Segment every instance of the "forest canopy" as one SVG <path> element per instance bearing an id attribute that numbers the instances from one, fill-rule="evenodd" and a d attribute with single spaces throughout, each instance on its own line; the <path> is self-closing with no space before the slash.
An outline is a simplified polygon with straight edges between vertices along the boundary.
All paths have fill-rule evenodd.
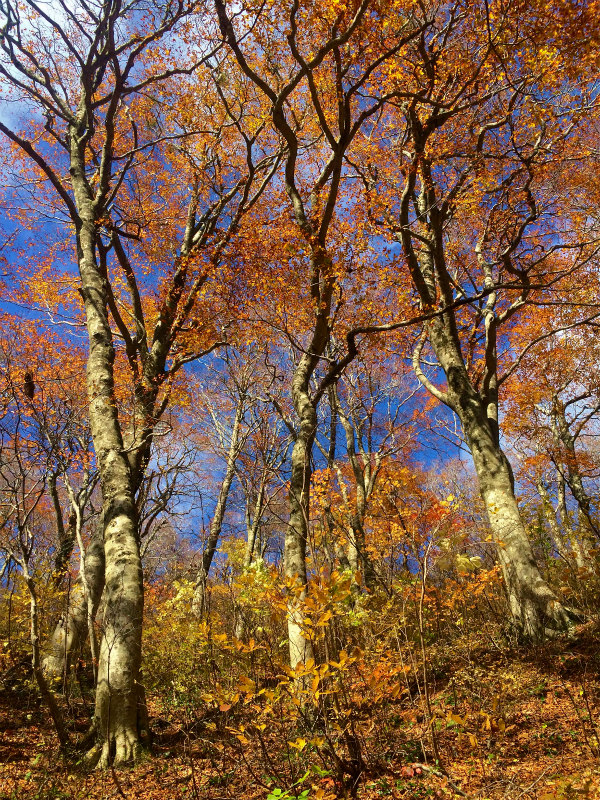
<path id="1" fill-rule="evenodd" d="M 0 226 L 0 711 L 0 793 L 2 797 L 133 797 L 137 780 L 148 797 L 253 797 L 268 800 L 332 800 L 339 797 L 600 797 L 598 606 L 600 587 L 599 203 L 600 113 L 598 2 L 563 0 L 0 0 L 0 162 L 3 217 Z"/>

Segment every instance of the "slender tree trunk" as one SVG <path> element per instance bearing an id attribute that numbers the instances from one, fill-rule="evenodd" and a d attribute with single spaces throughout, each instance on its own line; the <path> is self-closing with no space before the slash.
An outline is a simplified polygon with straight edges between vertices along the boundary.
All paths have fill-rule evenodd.
<path id="1" fill-rule="evenodd" d="M 55 558 L 55 584 L 58 588 L 62 583 L 68 570 L 68 566 L 75 542 L 75 517 L 73 513 L 70 514 L 66 529 L 64 524 L 63 515 L 57 485 L 57 473 L 51 473 L 48 479 L 48 491 L 52 500 L 55 513 L 58 539 L 58 545 Z"/>
<path id="2" fill-rule="evenodd" d="M 312 643 L 306 632 L 306 627 L 303 622 L 305 616 L 303 606 L 307 593 L 306 548 L 308 532 L 309 490 L 311 471 L 307 464 L 310 459 L 310 447 L 314 434 L 305 438 L 301 433 L 295 443 L 292 454 L 291 477 L 289 493 L 290 515 L 285 537 L 285 552 L 284 565 L 286 577 L 291 584 L 291 592 L 287 609 L 290 665 L 293 669 L 315 658 Z"/>
<path id="3" fill-rule="evenodd" d="M 330 412 L 330 423 L 329 446 L 326 453 L 321 447 L 323 453 L 327 456 L 327 466 L 329 471 L 336 470 L 340 491 L 345 508 L 349 509 L 348 497 L 342 472 L 336 460 L 338 417 L 339 419 L 339 405 L 337 395 L 336 384 L 331 384 L 327 390 Z M 329 554 L 332 571 L 336 562 L 341 570 L 350 570 L 351 566 L 344 545 L 336 531 L 336 522 L 332 509 L 330 496 L 324 511 L 324 515 L 328 533 L 328 540 L 330 545 L 327 549 Z M 330 351 L 328 356 L 333 357 Z"/>
<path id="4" fill-rule="evenodd" d="M 247 526 L 247 539 L 244 553 L 243 568 L 245 570 L 249 568 L 253 560 L 256 545 L 256 541 L 261 522 L 264 497 L 264 478 L 259 488 L 252 519 Z"/>
<path id="5" fill-rule="evenodd" d="M 316 433 L 317 421 L 316 411 L 307 391 L 311 365 L 310 355 L 303 355 L 295 371 L 292 382 L 292 396 L 296 412 L 300 421 L 299 429 L 292 452 L 289 497 L 290 515 L 285 537 L 284 569 L 291 591 L 287 607 L 290 665 L 292 670 L 314 658 L 314 652 L 311 640 L 307 635 L 303 607 L 307 592 L 306 550 L 308 534 L 310 501 L 311 463 L 312 447 Z"/>
<path id="6" fill-rule="evenodd" d="M 341 541 L 339 536 L 334 536 L 335 519 L 330 506 L 326 511 L 328 526 L 335 543 L 335 554 L 341 570 L 350 570 L 357 571 L 351 565 L 349 556 L 351 547 L 352 535 L 352 528 L 350 524 L 346 525 L 344 528 L 345 537 Z M 352 515 L 351 504 L 343 473 L 339 465 L 336 460 L 333 466 L 336 472 L 339 487 L 345 513 L 349 519 Z"/>
<path id="7" fill-rule="evenodd" d="M 62 749 L 66 749 L 70 743 L 69 736 L 62 713 L 54 695 L 47 683 L 41 663 L 39 640 L 39 620 L 36 589 L 34 581 L 29 572 L 27 563 L 23 560 L 24 574 L 30 596 L 30 638 L 32 650 L 32 665 L 34 676 L 43 699 L 49 709 Z"/>
<path id="8" fill-rule="evenodd" d="M 354 574 L 361 573 L 365 587 L 370 590 L 374 589 L 375 575 L 372 564 L 367 552 L 364 525 L 367 507 L 367 485 L 365 472 L 367 467 L 364 462 L 361 466 L 356 450 L 356 438 L 354 426 L 348 416 L 340 408 L 335 387 L 333 387 L 330 396 L 330 403 L 334 403 L 336 412 L 339 416 L 345 434 L 346 452 L 355 478 L 356 494 L 354 509 L 350 513 L 349 536 L 347 561 Z"/>
<path id="9" fill-rule="evenodd" d="M 206 588 L 208 575 L 221 533 L 227 502 L 235 473 L 236 460 L 239 454 L 241 425 L 245 403 L 245 395 L 241 394 L 236 409 L 229 450 L 227 456 L 226 469 L 209 529 L 209 535 L 203 555 L 201 565 L 197 575 L 192 603 L 192 613 L 197 617 L 201 617 L 206 611 Z"/>
<path id="10" fill-rule="evenodd" d="M 84 575 L 79 575 L 70 590 L 68 608 L 55 627 L 51 640 L 50 651 L 43 661 L 44 671 L 48 677 L 52 678 L 67 674 L 74 655 L 82 645 L 93 621 L 98 607 L 104 586 L 104 547 L 102 526 L 98 525 L 89 544 L 83 560 L 84 568 Z M 94 636 L 92 631 L 91 640 L 92 658 L 98 657 L 94 646 Z M 94 675 L 98 667 L 94 663 Z"/>
<path id="11" fill-rule="evenodd" d="M 591 499 L 585 488 L 575 448 L 575 438 L 569 428 L 564 407 L 557 396 L 553 397 L 552 412 L 552 428 L 556 444 L 564 449 L 566 464 L 566 474 L 562 475 L 578 505 L 579 512 L 579 518 L 582 524 L 578 525 L 578 538 L 580 552 L 585 553 L 585 559 L 587 567 L 591 566 L 590 551 L 594 547 L 600 533 L 592 515 L 591 506 Z"/>
<path id="12" fill-rule="evenodd" d="M 361 512 L 357 508 L 356 512 L 352 515 L 350 523 L 350 535 L 348 553 L 348 562 L 351 569 L 355 574 L 360 573 L 365 587 L 369 590 L 374 589 L 375 575 L 371 561 L 367 552 L 366 543 L 366 539 Z"/>
<path id="13" fill-rule="evenodd" d="M 587 570 L 594 569 L 595 564 L 594 557 L 592 552 L 593 546 L 589 538 L 589 531 L 585 523 L 578 523 L 577 530 L 571 534 L 571 541 L 576 560 L 577 568 Z"/>
<path id="14" fill-rule="evenodd" d="M 327 550 L 331 552 L 329 557 L 332 571 L 337 565 L 341 571 L 352 570 L 347 551 L 350 547 L 345 547 L 345 540 L 335 528 L 339 529 L 330 505 L 328 505 L 324 511 L 325 520 L 327 528 L 330 545 Z"/>
<path id="15" fill-rule="evenodd" d="M 331 272 L 331 260 L 323 249 L 319 248 L 312 252 L 312 291 L 315 304 L 315 325 L 310 345 L 300 359 L 292 377 L 291 394 L 299 425 L 292 452 L 289 497 L 290 514 L 285 536 L 284 569 L 290 592 L 287 609 L 288 634 L 290 665 L 292 670 L 314 659 L 314 648 L 304 623 L 304 604 L 308 590 L 306 562 L 306 550 L 309 530 L 310 488 L 312 473 L 312 451 L 317 428 L 317 399 L 314 403 L 310 395 L 310 381 L 320 358 L 330 341 L 329 314 L 335 282 Z M 318 274 L 323 274 L 323 289 L 318 289 Z M 305 683 L 301 678 L 300 685 Z"/>
<path id="16" fill-rule="evenodd" d="M 247 571 L 251 565 L 253 560 L 256 547 L 256 543 L 261 523 L 263 512 L 265 489 L 267 477 L 267 469 L 265 468 L 262 474 L 260 483 L 252 515 L 248 504 L 247 503 L 246 516 L 247 538 L 243 562 L 243 571 Z M 235 611 L 236 615 L 234 632 L 236 637 L 241 640 L 245 640 L 247 636 L 248 622 L 242 604 L 237 603 Z"/>
<path id="17" fill-rule="evenodd" d="M 571 544 L 575 557 L 576 564 L 579 569 L 583 569 L 589 566 L 591 562 L 591 556 L 587 549 L 585 542 L 580 540 L 576 532 L 570 515 L 567 508 L 566 497 L 566 485 L 564 477 L 561 471 L 557 469 L 558 503 L 558 516 L 564 535 L 568 539 Z M 579 521 L 575 527 L 579 529 Z"/>
<path id="18" fill-rule="evenodd" d="M 552 505 L 551 499 L 547 488 L 542 479 L 537 482 L 538 493 L 542 501 L 544 515 L 550 528 L 552 540 L 560 557 L 568 561 L 571 555 L 565 545 L 564 537 L 557 520 L 555 511 Z"/>

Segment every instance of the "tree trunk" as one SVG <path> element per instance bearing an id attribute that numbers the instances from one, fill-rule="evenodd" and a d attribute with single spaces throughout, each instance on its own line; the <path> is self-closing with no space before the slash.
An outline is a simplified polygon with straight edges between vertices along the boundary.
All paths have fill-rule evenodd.
<path id="1" fill-rule="evenodd" d="M 493 428 L 487 423 L 486 412 L 474 390 L 469 391 L 465 388 L 457 400 L 456 406 L 473 459 L 493 538 L 498 547 L 498 554 L 504 577 L 510 608 L 513 618 L 525 636 L 534 640 L 540 640 L 551 631 L 567 630 L 574 617 L 559 601 L 539 571 L 516 501 L 511 466 L 497 441 Z"/>
<path id="2" fill-rule="evenodd" d="M 574 531 L 572 521 L 567 508 L 566 499 L 566 486 L 564 476 L 561 471 L 557 469 L 558 501 L 558 513 L 561 525 L 563 530 L 570 541 L 575 555 L 575 559 L 578 569 L 584 569 L 590 565 L 591 561 L 591 557 L 584 542 L 580 540 Z M 578 523 L 577 528 L 580 528 Z"/>
<path id="3" fill-rule="evenodd" d="M 61 749 L 66 749 L 70 743 L 69 735 L 65 725 L 62 713 L 53 693 L 47 683 L 40 660 L 39 633 L 39 620 L 36 589 L 34 581 L 30 574 L 27 562 L 23 559 L 22 564 L 26 582 L 30 596 L 30 639 L 32 650 L 32 669 L 42 697 L 49 709 L 59 740 Z"/>
<path id="4" fill-rule="evenodd" d="M 292 450 L 289 496 L 290 515 L 285 537 L 284 569 L 286 577 L 290 584 L 290 595 L 287 608 L 290 667 L 294 669 L 315 657 L 312 642 L 306 634 L 303 605 L 307 594 L 306 548 L 308 535 L 310 500 L 311 464 L 312 447 L 316 433 L 317 421 L 316 411 L 307 391 L 310 374 L 311 360 L 309 356 L 303 355 L 295 371 L 292 382 L 292 395 L 296 412 L 300 420 L 299 430 Z"/>
<path id="5" fill-rule="evenodd" d="M 593 549 L 600 533 L 592 515 L 591 506 L 591 499 L 585 488 L 575 448 L 575 438 L 569 428 L 564 407 L 556 394 L 553 399 L 552 410 L 552 428 L 555 441 L 558 446 L 563 448 L 566 456 L 566 473 L 562 472 L 563 483 L 565 480 L 577 503 L 579 511 L 579 519 L 583 521 L 578 527 L 578 536 L 581 540 L 580 550 L 587 554 L 586 562 L 589 567 L 589 550 Z"/>
<path id="6" fill-rule="evenodd" d="M 139 753 L 138 708 L 141 655 L 141 629 L 143 609 L 142 573 L 136 533 L 135 509 L 133 499 L 122 492 L 104 506 L 111 514 L 105 528 L 106 576 L 106 598 L 99 658 L 95 716 L 95 723 L 101 747 L 99 765 L 104 768 L 111 763 L 120 764 L 135 760 Z"/>
<path id="7" fill-rule="evenodd" d="M 565 545 L 563 534 L 558 523 L 548 490 L 542 479 L 537 482 L 538 493 L 542 501 L 544 515 L 550 528 L 552 541 L 560 557 L 568 561 L 571 555 Z"/>
<path id="8" fill-rule="evenodd" d="M 330 394 L 330 404 L 334 404 L 335 411 L 340 419 L 345 435 L 346 452 L 354 475 L 356 490 L 356 497 L 353 511 L 348 507 L 350 516 L 348 550 L 347 561 L 355 576 L 353 584 L 357 588 L 356 575 L 361 574 L 364 585 L 369 590 L 374 589 L 375 579 L 375 573 L 366 548 L 366 540 L 364 526 L 364 521 L 366 516 L 368 495 L 366 474 L 368 467 L 366 459 L 371 456 L 363 453 L 363 462 L 361 466 L 356 450 L 356 438 L 354 425 L 346 413 L 341 409 L 338 401 L 336 388 L 332 387 Z"/>
<path id="9" fill-rule="evenodd" d="M 49 475 L 48 482 L 48 491 L 52 500 L 55 514 L 57 534 L 58 539 L 55 560 L 55 572 L 54 579 L 55 585 L 58 589 L 63 582 L 68 569 L 69 562 L 73 549 L 75 541 L 75 517 L 73 513 L 70 514 L 67 527 L 65 528 L 60 500 L 57 485 L 57 474 L 53 472 Z"/>
<path id="10" fill-rule="evenodd" d="M 498 556 L 502 568 L 510 609 L 514 620 L 524 635 L 534 640 L 539 640 L 552 631 L 565 631 L 572 622 L 574 615 L 560 603 L 538 568 L 515 498 L 512 469 L 499 443 L 496 400 L 487 404 L 472 384 L 453 338 L 440 319 L 429 324 L 428 329 L 431 343 L 447 378 L 448 392 L 446 401 L 459 417 L 474 463 L 493 538 L 498 547 Z"/>
<path id="11" fill-rule="evenodd" d="M 243 569 L 248 569 L 252 563 L 256 546 L 256 541 L 262 519 L 267 475 L 267 470 L 265 469 L 262 474 L 251 521 L 249 516 L 250 512 L 248 508 L 247 521 L 247 538 L 244 556 Z"/>
<path id="12" fill-rule="evenodd" d="M 115 395 L 113 366 L 115 355 L 107 308 L 108 286 L 96 259 L 96 207 L 89 194 L 83 156 L 79 149 L 86 123 L 84 119 L 70 131 L 72 185 L 80 218 L 77 230 L 78 260 L 89 342 L 87 380 L 90 426 L 99 470 L 103 501 L 105 561 L 105 607 L 102 642 L 100 647 L 94 723 L 98 738 L 97 745 L 89 755 L 91 761 L 98 759 L 100 767 L 128 762 L 136 758 L 139 752 L 138 709 L 143 607 L 143 582 L 135 494 L 129 462 L 125 451 Z"/>
<path id="13" fill-rule="evenodd" d="M 50 651 L 43 663 L 44 672 L 51 679 L 68 673 L 73 657 L 85 640 L 86 635 L 93 624 L 104 586 L 104 553 L 103 530 L 99 524 L 93 535 L 83 560 L 85 575 L 79 575 L 70 590 L 67 610 L 56 625 L 51 640 Z M 91 631 L 91 640 L 92 658 L 98 657 L 94 646 L 94 635 Z M 98 667 L 94 663 L 94 675 Z"/>
<path id="14" fill-rule="evenodd" d="M 226 469 L 209 529 L 209 535 L 203 555 L 201 565 L 197 575 L 192 603 L 192 613 L 197 617 L 201 617 L 206 611 L 206 587 L 208 575 L 221 533 L 227 502 L 235 473 L 235 466 L 240 447 L 240 432 L 245 402 L 245 395 L 241 395 L 238 401 L 226 464 Z"/>
<path id="15" fill-rule="evenodd" d="M 369 591 L 373 590 L 375 582 L 375 575 L 371 561 L 366 548 L 366 540 L 363 523 L 364 518 L 361 514 L 359 510 L 352 515 L 350 523 L 350 533 L 348 553 L 348 562 L 355 575 L 354 581 L 356 584 L 356 576 L 358 572 L 361 575 L 363 584 Z"/>
<path id="16" fill-rule="evenodd" d="M 309 492 L 311 474 L 310 465 L 310 447 L 314 433 L 305 435 L 301 433 L 296 440 L 292 453 L 291 476 L 289 494 L 290 515 L 285 537 L 285 556 L 284 561 L 285 575 L 291 585 L 291 592 L 288 602 L 287 612 L 290 665 L 292 669 L 314 658 L 313 644 L 306 634 L 303 605 L 307 594 L 306 548 L 308 532 Z M 307 428 L 312 424 L 306 421 L 311 415 L 307 414 L 303 427 Z M 314 423 L 316 426 L 316 414 L 314 414 Z"/>
<path id="17" fill-rule="evenodd" d="M 268 474 L 266 466 L 262 473 L 260 482 L 252 515 L 251 514 L 248 497 L 246 505 L 246 518 L 247 538 L 243 563 L 243 570 L 247 571 L 251 565 L 253 560 L 256 547 L 256 543 L 263 515 L 263 511 L 265 495 L 265 490 Z M 237 602 L 235 612 L 235 620 L 234 633 L 237 639 L 244 641 L 247 637 L 248 621 L 245 613 L 242 604 Z"/>

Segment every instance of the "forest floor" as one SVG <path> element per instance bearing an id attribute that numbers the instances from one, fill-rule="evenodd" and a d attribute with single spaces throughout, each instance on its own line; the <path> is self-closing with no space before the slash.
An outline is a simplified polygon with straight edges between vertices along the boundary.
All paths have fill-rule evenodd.
<path id="1" fill-rule="evenodd" d="M 364 770 L 355 795 L 362 800 L 378 797 L 410 799 L 465 797 L 480 800 L 548 800 L 574 798 L 600 799 L 600 657 L 597 628 L 581 627 L 576 639 L 558 640 L 537 649 L 505 649 L 489 646 L 455 645 L 444 673 L 431 670 L 431 707 L 440 762 L 447 774 L 422 764 L 432 752 L 431 733 L 413 704 L 401 698 L 385 715 L 362 720 Z M 113 798 L 156 800 L 230 800 L 251 800 L 300 797 L 332 800 L 346 795 L 325 771 L 316 772 L 297 789 L 286 795 L 285 776 L 291 775 L 289 759 L 278 764 L 282 728 L 266 731 L 262 741 L 273 755 L 268 765 L 262 747 L 250 741 L 242 751 L 237 741 L 229 745 L 222 736 L 199 725 L 187 726 L 156 717 L 159 704 L 149 704 L 154 715 L 154 752 L 133 768 L 94 773 L 58 756 L 56 737 L 33 691 L 0 692 L 0 796 L 3 800 Z M 73 713 L 84 723 L 84 709 L 73 705 Z"/>

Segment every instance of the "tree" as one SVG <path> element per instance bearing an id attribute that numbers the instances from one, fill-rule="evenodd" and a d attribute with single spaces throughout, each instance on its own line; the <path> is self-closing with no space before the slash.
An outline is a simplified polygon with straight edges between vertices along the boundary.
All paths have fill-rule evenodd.
<path id="1" fill-rule="evenodd" d="M 285 191 L 289 199 L 297 244 L 302 254 L 301 298 L 310 304 L 306 330 L 302 332 L 291 380 L 291 394 L 298 423 L 294 427 L 289 496 L 290 515 L 285 544 L 285 575 L 290 584 L 288 631 L 291 667 L 305 664 L 314 658 L 311 643 L 304 634 L 302 605 L 307 593 L 306 551 L 310 504 L 311 458 L 317 427 L 317 407 L 324 393 L 348 361 L 342 356 L 311 389 L 330 342 L 333 323 L 341 306 L 341 279 L 349 264 L 340 269 L 335 259 L 342 254 L 335 245 L 335 216 L 345 175 L 346 161 L 358 133 L 382 107 L 384 101 L 377 88 L 377 79 L 384 64 L 419 36 L 429 21 L 418 23 L 408 14 L 393 31 L 382 32 L 381 15 L 371 14 L 369 0 L 364 0 L 353 9 L 318 4 L 304 7 L 298 1 L 282 7 L 272 16 L 248 11 L 253 22 L 245 29 L 237 12 L 234 18 L 223 0 L 214 0 L 221 32 L 243 73 L 271 105 L 271 122 L 287 147 L 283 167 Z M 382 48 L 372 55 L 369 44 L 376 39 Z"/>
<path id="2" fill-rule="evenodd" d="M 244 425 L 244 419 L 248 406 L 251 402 L 250 387 L 254 379 L 254 363 L 251 359 L 241 365 L 235 363 L 236 360 L 226 356 L 223 360 L 229 385 L 225 388 L 230 391 L 234 414 L 231 429 L 227 430 L 227 423 L 218 413 L 211 401 L 207 399 L 202 404 L 209 408 L 216 434 L 225 457 L 225 470 L 221 481 L 215 506 L 210 522 L 208 536 L 201 559 L 200 567 L 196 576 L 192 610 L 193 614 L 200 617 L 204 614 L 206 601 L 206 584 L 210 569 L 220 538 L 228 500 L 236 472 L 237 461 L 248 435 Z"/>
<path id="3" fill-rule="evenodd" d="M 41 663 L 46 676 L 52 678 L 66 676 L 74 654 L 90 632 L 93 662 L 97 661 L 93 622 L 104 584 L 104 552 L 101 527 L 93 534 L 87 554 L 84 545 L 85 530 L 90 521 L 96 522 L 97 513 L 91 506 L 91 499 L 98 481 L 80 377 L 84 357 L 72 342 L 63 342 L 51 329 L 45 330 L 37 324 L 18 324 L 8 316 L 4 321 L 0 347 L 3 363 L 4 394 L 11 398 L 10 413 L 2 427 L 2 434 L 9 439 L 17 428 L 20 432 L 16 447 L 35 446 L 40 468 L 43 488 L 41 497 L 51 514 L 55 530 L 54 540 L 51 544 L 54 568 L 51 582 L 55 589 L 66 593 L 66 605 L 55 627 L 49 649 Z M 81 565 L 77 579 L 71 582 L 71 562 L 74 549 L 79 551 Z"/>
<path id="4" fill-rule="evenodd" d="M 182 365 L 221 344 L 220 334 L 199 315 L 191 318 L 199 295 L 243 214 L 258 199 L 278 157 L 270 155 L 255 164 L 254 149 L 261 125 L 246 134 L 237 105 L 230 106 L 210 69 L 207 77 L 222 112 L 199 147 L 203 162 L 186 143 L 198 129 L 165 112 L 160 85 L 191 74 L 215 55 L 216 49 L 187 46 L 191 15 L 202 10 L 193 3 L 166 0 L 148 17 L 143 3 L 123 4 L 118 0 L 93 9 L 84 3 L 64 11 L 64 19 L 54 20 L 34 3 L 27 4 L 27 13 L 8 1 L 1 8 L 4 18 L 0 43 L 4 59 L 0 69 L 7 98 L 24 97 L 35 118 L 19 130 L 1 122 L 0 130 L 25 156 L 32 171 L 51 185 L 75 231 L 76 254 L 90 348 L 87 369 L 90 423 L 102 489 L 106 575 L 106 603 L 95 716 L 98 744 L 89 755 L 102 765 L 134 759 L 139 749 L 137 718 L 143 594 L 135 497 L 149 461 L 154 428 L 169 402 L 175 376 Z M 157 202 L 163 188 L 154 180 L 154 197 L 145 204 L 148 177 L 146 154 L 150 154 L 163 169 L 163 181 L 173 180 L 173 169 L 185 162 L 192 186 L 183 185 L 184 209 L 175 206 L 172 216 L 180 251 L 174 254 L 171 240 L 166 241 L 172 265 L 165 282 L 157 278 L 161 298 L 158 305 L 143 296 L 139 259 L 145 247 L 134 248 L 148 222 L 165 221 Z M 225 167 L 210 147 L 219 144 L 224 130 L 235 132 L 242 169 Z M 132 409 L 119 409 L 116 372 L 123 355 L 134 387 Z M 179 45 L 172 53 L 165 44 L 168 37 Z M 215 107 L 209 103 L 204 112 L 210 117 Z M 183 141 L 179 149 L 165 143 Z M 153 250 L 164 257 L 164 245 Z"/>
<path id="5" fill-rule="evenodd" d="M 578 301 L 582 290 L 570 281 L 564 302 L 523 320 L 516 330 L 515 341 L 521 343 L 520 350 L 516 349 L 511 363 L 505 374 L 507 419 L 506 430 L 523 460 L 520 474 L 536 486 L 546 512 L 558 552 L 566 557 L 572 552 L 579 566 L 591 568 L 593 564 L 590 551 L 595 547 L 598 535 L 595 507 L 597 464 L 594 442 L 599 406 L 597 379 L 597 345 L 594 320 L 587 314 L 582 319 Z M 573 525 L 568 508 L 574 501 L 577 520 Z M 587 295 L 595 276 L 589 273 L 585 278 Z"/>
<path id="6" fill-rule="evenodd" d="M 587 103 L 585 84 L 565 95 L 556 76 L 556 64 L 537 63 L 534 48 L 522 60 L 511 57 L 523 44 L 519 31 L 520 13 L 496 15 L 496 9 L 483 3 L 466 11 L 452 1 L 439 9 L 434 20 L 412 48 L 411 58 L 397 61 L 392 86 L 405 82 L 405 102 L 391 107 L 379 134 L 379 147 L 386 160 L 362 166 L 369 213 L 376 231 L 386 230 L 402 251 L 415 294 L 423 311 L 433 312 L 414 351 L 414 371 L 432 395 L 458 415 L 474 462 L 503 571 L 513 618 L 528 637 L 542 637 L 547 629 L 564 629 L 572 618 L 539 572 L 516 504 L 512 471 L 500 444 L 498 393 L 501 382 L 498 347 L 515 317 L 530 304 L 545 302 L 545 291 L 563 275 L 585 266 L 595 249 L 592 238 L 553 226 L 553 208 L 557 200 L 547 178 L 565 150 Z M 423 369 L 421 359 L 428 342 L 448 387 L 442 391 Z M 455 305 L 476 294 L 464 309 Z"/>
<path id="7" fill-rule="evenodd" d="M 369 538 L 366 528 L 370 502 L 382 470 L 389 461 L 408 456 L 410 445 L 414 443 L 413 417 L 415 396 L 420 388 L 410 370 L 402 344 L 397 347 L 398 352 L 393 355 L 389 353 L 385 363 L 379 363 L 379 348 L 374 343 L 370 348 L 364 347 L 360 355 L 347 369 L 336 385 L 328 389 L 330 425 L 327 447 L 318 441 L 319 448 L 326 459 L 328 469 L 336 479 L 337 491 L 331 485 L 324 511 L 331 538 L 342 545 L 336 548 L 341 566 L 360 574 L 367 589 L 373 590 L 378 577 L 372 555 L 378 548 Z M 346 460 L 336 457 L 339 427 Z"/>
<path id="8" fill-rule="evenodd" d="M 2 536 L 0 547 L 19 566 L 29 594 L 30 616 L 30 639 L 33 674 L 43 700 L 48 706 L 62 749 L 66 749 L 71 741 L 58 703 L 48 683 L 42 662 L 41 627 L 39 608 L 39 563 L 42 559 L 44 526 L 41 522 L 46 509 L 51 524 L 54 511 L 55 533 L 50 546 L 55 546 L 57 570 L 54 575 L 56 581 L 64 577 L 72 543 L 61 526 L 62 514 L 57 494 L 57 474 L 66 468 L 77 470 L 80 453 L 74 452 L 67 444 L 77 436 L 77 422 L 73 420 L 67 405 L 55 396 L 44 391 L 42 374 L 37 375 L 40 392 L 32 392 L 34 360 L 32 347 L 24 330 L 20 331 L 22 338 L 17 339 L 8 319 L 1 346 L 3 382 L 0 391 L 2 399 L 2 416 L 0 420 L 0 511 Z M 68 392 L 69 379 L 65 376 Z M 20 353 L 16 343 L 21 344 Z"/>

